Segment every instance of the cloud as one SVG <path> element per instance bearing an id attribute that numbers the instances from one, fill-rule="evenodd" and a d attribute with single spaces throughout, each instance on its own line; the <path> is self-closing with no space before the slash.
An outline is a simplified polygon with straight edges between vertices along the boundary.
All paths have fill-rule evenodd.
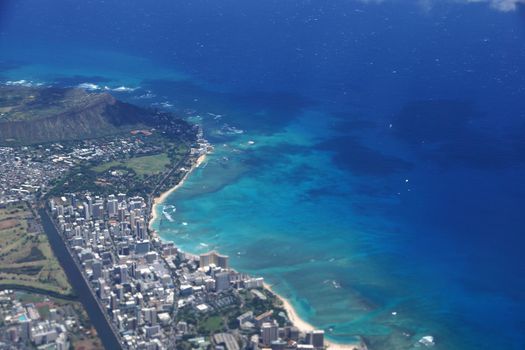
<path id="1" fill-rule="evenodd" d="M 525 4 L 525 0 L 465 0 L 470 3 L 487 2 L 494 8 L 501 11 L 507 12 L 516 10 L 518 5 L 521 4 Z"/>
<path id="2" fill-rule="evenodd" d="M 454 2 L 463 3 L 487 3 L 493 8 L 500 11 L 506 12 L 515 11 L 520 4 L 525 4 L 525 0 L 449 0 Z M 441 0 L 417 0 L 417 3 L 422 6 L 426 10 L 431 9 L 432 3 Z M 359 0 L 360 2 L 368 4 L 379 4 L 384 2 L 388 0 Z"/>

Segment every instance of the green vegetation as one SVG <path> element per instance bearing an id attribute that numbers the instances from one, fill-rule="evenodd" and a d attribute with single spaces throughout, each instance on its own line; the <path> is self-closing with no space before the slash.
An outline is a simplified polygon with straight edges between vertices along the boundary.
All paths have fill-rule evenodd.
<path id="1" fill-rule="evenodd" d="M 71 169 L 67 176 L 51 184 L 53 188 L 47 195 L 51 197 L 63 195 L 63 193 L 88 191 L 93 194 L 104 195 L 119 193 L 124 193 L 128 195 L 137 195 L 148 197 L 154 192 L 158 194 L 176 185 L 185 173 L 180 171 L 181 166 L 187 168 L 191 166 L 188 155 L 190 150 L 186 144 L 174 141 L 165 136 L 153 135 L 142 139 L 144 148 L 155 149 L 157 153 L 152 152 L 148 155 L 140 154 L 124 154 L 120 157 L 104 163 L 96 162 L 86 163 Z"/>
<path id="2" fill-rule="evenodd" d="M 136 157 L 120 161 L 115 161 L 104 163 L 93 168 L 94 172 L 101 173 L 110 170 L 127 170 L 127 169 L 131 170 L 140 176 L 148 176 L 160 173 L 166 170 L 170 163 L 170 159 L 166 153 L 153 155 Z"/>
<path id="3" fill-rule="evenodd" d="M 0 86 L 0 144 L 11 145 L 21 145 L 69 141 L 73 140 L 96 139 L 109 136 L 143 133 L 148 136 L 152 130 L 181 143 L 187 141 L 191 142 L 195 141 L 195 131 L 193 127 L 181 119 L 175 118 L 170 114 L 143 108 L 120 101 L 107 93 L 89 93 L 84 90 L 73 88 Z"/>
<path id="4" fill-rule="evenodd" d="M 207 334 L 211 334 L 215 333 L 220 332 L 223 330 L 224 326 L 224 321 L 222 317 L 217 315 L 213 316 L 211 316 L 204 320 L 200 325 L 200 330 L 202 330 L 198 333 Z"/>
<path id="5" fill-rule="evenodd" d="M 284 326 L 288 321 L 280 315 L 286 315 L 286 312 L 282 305 L 282 303 L 276 296 L 265 289 L 258 290 L 266 296 L 266 300 L 262 300 L 257 297 L 250 291 L 244 290 L 239 292 L 240 302 L 240 306 L 234 309 L 226 314 L 228 327 L 233 329 L 237 327 L 237 317 L 248 311 L 252 311 L 255 315 L 259 315 L 269 310 L 273 310 L 273 318 L 277 321 L 280 326 Z"/>
<path id="6" fill-rule="evenodd" d="M 210 337 L 214 334 L 231 330 L 239 330 L 237 317 L 249 311 L 253 312 L 255 316 L 262 314 L 269 311 L 274 311 L 272 316 L 281 327 L 289 324 L 281 300 L 272 293 L 265 289 L 258 289 L 258 293 L 254 293 L 253 290 L 241 290 L 234 294 L 228 295 L 233 298 L 232 304 L 222 307 L 213 307 L 212 311 L 205 313 L 199 312 L 193 307 L 188 305 L 177 311 L 175 322 L 184 321 L 189 325 L 190 332 L 183 337 L 182 341 L 177 343 L 179 349 L 193 349 L 190 338 L 201 336 Z M 244 329 L 239 331 L 247 336 L 253 335 L 258 333 L 256 329 Z M 259 297 L 261 292 L 264 296 L 263 298 Z"/>
<path id="7" fill-rule="evenodd" d="M 69 88 L 42 87 L 0 86 L 0 144 L 14 145 L 43 143 L 59 141 L 97 138 L 105 136 L 126 133 L 136 129 L 142 129 L 151 121 L 153 112 L 128 104 L 119 101 L 110 95 L 103 93 L 88 93 L 84 90 Z"/>
<path id="8" fill-rule="evenodd" d="M 40 232 L 40 227 L 37 223 L 30 209 L 26 204 L 21 203 L 0 209 L 0 285 L 17 285 L 42 289 L 66 295 L 72 294 L 72 289 L 62 269 L 52 251 L 46 235 Z"/>
<path id="9" fill-rule="evenodd" d="M 61 312 L 65 312 L 75 318 L 75 323 L 73 331 L 69 334 L 71 337 L 71 349 L 84 350 L 98 350 L 103 349 L 102 343 L 93 327 L 89 318 L 81 302 L 66 300 L 37 293 L 22 291 L 16 291 L 16 298 L 23 304 L 31 303 L 35 304 L 40 316 L 45 320 L 49 318 L 50 313 L 50 309 L 55 309 L 60 308 Z"/>

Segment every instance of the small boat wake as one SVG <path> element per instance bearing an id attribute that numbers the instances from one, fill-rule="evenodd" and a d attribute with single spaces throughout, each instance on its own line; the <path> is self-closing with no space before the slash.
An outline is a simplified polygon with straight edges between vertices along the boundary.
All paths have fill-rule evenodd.
<path id="1" fill-rule="evenodd" d="M 327 280 L 323 281 L 324 284 L 328 284 L 332 286 L 332 287 L 336 289 L 340 289 L 341 287 L 340 283 L 335 280 Z"/>

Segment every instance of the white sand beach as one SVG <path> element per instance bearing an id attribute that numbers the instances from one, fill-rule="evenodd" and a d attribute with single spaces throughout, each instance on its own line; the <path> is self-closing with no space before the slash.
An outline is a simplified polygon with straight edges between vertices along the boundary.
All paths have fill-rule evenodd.
<path id="1" fill-rule="evenodd" d="M 270 285 L 265 283 L 264 288 L 268 290 L 279 298 L 283 304 L 283 307 L 286 311 L 289 319 L 291 323 L 301 331 L 306 332 L 314 330 L 315 328 L 314 326 L 300 318 L 296 311 L 289 301 L 285 298 L 280 295 L 273 290 Z M 336 343 L 329 341 L 325 339 L 326 346 L 330 350 L 368 350 L 365 344 L 360 342 L 345 344 Z"/>
<path id="2" fill-rule="evenodd" d="M 152 223 L 156 220 L 158 216 L 156 208 L 157 206 L 165 201 L 169 195 L 178 189 L 183 185 L 185 181 L 195 168 L 199 167 L 206 159 L 207 154 L 202 154 L 195 162 L 190 169 L 186 173 L 179 183 L 175 186 L 171 188 L 167 191 L 161 194 L 160 196 L 153 199 L 153 204 L 151 210 L 151 217 L 149 223 L 149 229 L 152 230 Z"/>

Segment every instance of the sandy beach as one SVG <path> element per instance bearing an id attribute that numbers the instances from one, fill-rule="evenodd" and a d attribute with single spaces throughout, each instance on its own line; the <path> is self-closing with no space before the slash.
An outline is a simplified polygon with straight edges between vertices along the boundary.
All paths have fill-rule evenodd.
<path id="1" fill-rule="evenodd" d="M 265 283 L 263 287 L 275 295 L 283 303 L 283 307 L 286 311 L 290 322 L 302 332 L 308 332 L 316 329 L 314 326 L 300 318 L 296 311 L 288 300 L 277 293 L 272 289 L 270 285 Z M 196 161 L 191 168 L 185 175 L 178 184 L 162 194 L 158 197 L 154 198 L 151 213 L 151 218 L 149 224 L 150 230 L 154 231 L 152 228 L 152 223 L 157 219 L 158 215 L 156 209 L 156 205 L 163 203 L 168 196 L 182 186 L 185 181 L 195 168 L 199 167 L 206 159 L 206 154 L 202 154 Z M 328 349 L 333 350 L 367 350 L 366 345 L 360 342 L 349 344 L 341 344 L 332 342 L 325 339 L 325 342 Z"/>
<path id="2" fill-rule="evenodd" d="M 274 291 L 269 284 L 264 283 L 264 288 L 268 290 L 276 296 L 281 301 L 291 323 L 301 331 L 306 332 L 311 331 L 316 329 L 314 326 L 300 318 L 296 311 L 288 300 L 279 294 Z M 368 350 L 365 344 L 360 342 L 343 344 L 333 342 L 325 339 L 325 343 L 328 349 L 333 350 Z"/>
<path id="3" fill-rule="evenodd" d="M 163 203 L 168 196 L 172 193 L 178 189 L 183 185 L 185 181 L 195 168 L 199 167 L 206 159 L 206 153 L 200 156 L 186 173 L 179 183 L 175 186 L 169 189 L 168 191 L 164 192 L 159 196 L 153 199 L 153 202 L 151 210 L 151 217 L 149 223 L 149 229 L 152 230 L 152 223 L 156 220 L 158 216 L 156 208 L 158 204 Z"/>

